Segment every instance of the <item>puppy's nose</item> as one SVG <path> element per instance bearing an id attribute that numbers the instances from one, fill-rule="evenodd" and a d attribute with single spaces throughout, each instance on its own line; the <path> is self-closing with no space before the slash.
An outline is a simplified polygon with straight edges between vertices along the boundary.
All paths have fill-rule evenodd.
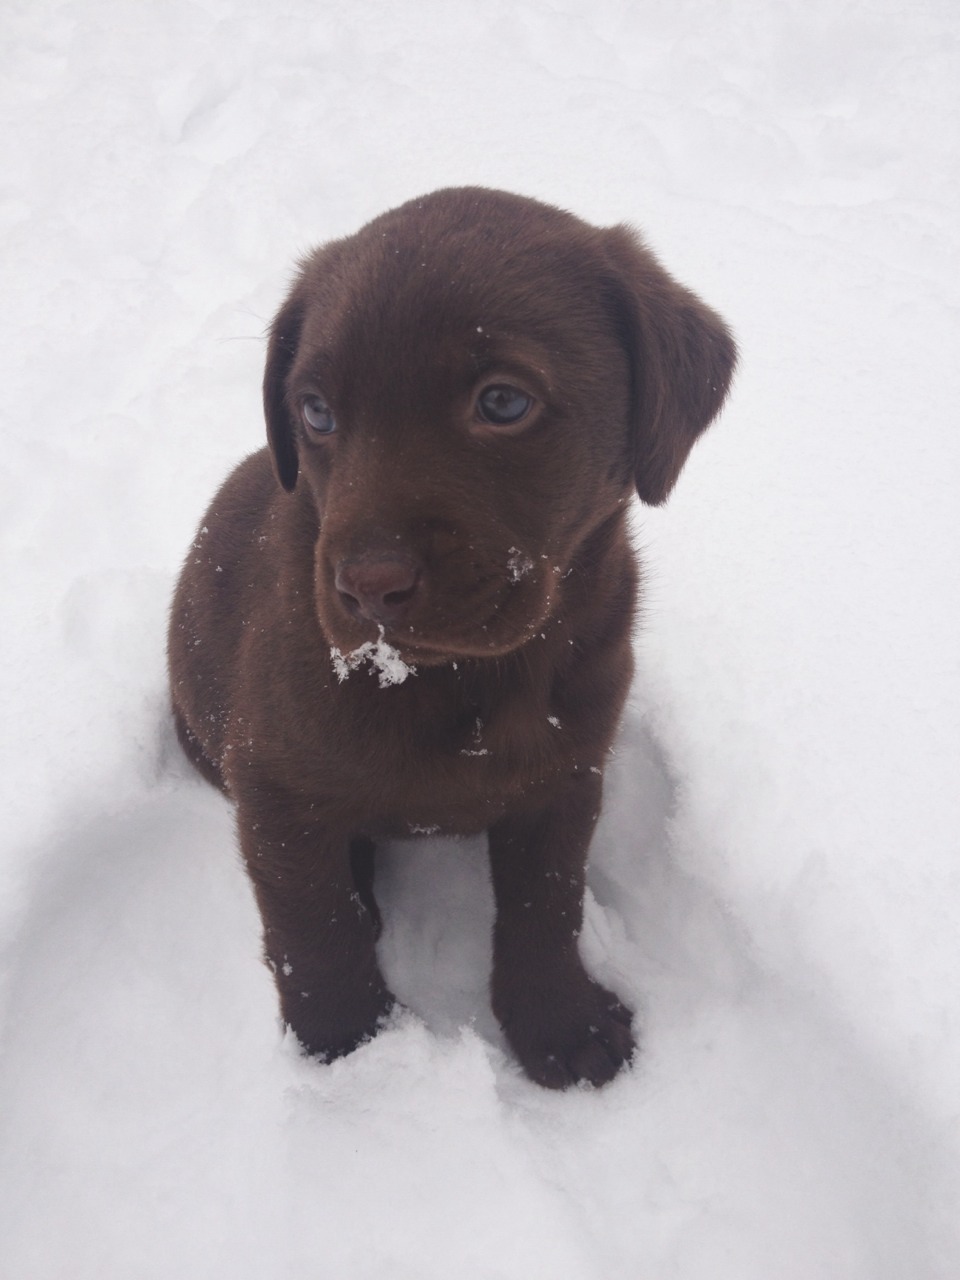
<path id="1" fill-rule="evenodd" d="M 335 585 L 344 606 L 351 614 L 369 619 L 380 624 L 394 624 L 402 619 L 418 589 L 421 575 L 421 566 L 415 558 L 402 552 L 373 553 L 341 560 L 335 569 Z"/>

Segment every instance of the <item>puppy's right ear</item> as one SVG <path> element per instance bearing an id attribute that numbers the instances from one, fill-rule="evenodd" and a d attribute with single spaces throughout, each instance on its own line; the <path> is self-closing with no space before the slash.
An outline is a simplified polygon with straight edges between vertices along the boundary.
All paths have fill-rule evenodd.
<path id="1" fill-rule="evenodd" d="M 286 399 L 286 386 L 287 378 L 298 348 L 303 318 L 303 305 L 295 289 L 277 315 L 270 329 L 263 386 L 263 399 L 268 441 L 277 477 L 283 488 L 289 492 L 295 488 L 298 472 L 298 462 L 295 425 L 291 419 Z"/>

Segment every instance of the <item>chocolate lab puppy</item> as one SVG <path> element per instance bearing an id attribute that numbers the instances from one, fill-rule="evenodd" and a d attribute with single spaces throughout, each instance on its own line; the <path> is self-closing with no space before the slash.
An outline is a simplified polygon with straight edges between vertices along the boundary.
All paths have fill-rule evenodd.
<path id="1" fill-rule="evenodd" d="M 735 362 L 735 344 L 719 317 L 671 278 L 628 228 L 599 229 L 530 199 L 483 189 L 456 189 L 414 200 L 308 256 L 270 331 L 264 386 L 268 447 L 243 461 L 214 499 L 186 561 L 173 604 L 168 646 L 173 704 L 180 741 L 198 769 L 236 802 L 242 852 L 262 916 L 266 957 L 276 979 L 283 1018 L 308 1052 L 329 1060 L 372 1036 L 394 1002 L 377 964 L 373 858 L 376 842 L 423 832 L 487 833 L 496 911 L 491 1004 L 527 1075 L 544 1086 L 608 1082 L 632 1055 L 631 1012 L 585 972 L 578 950 L 588 848 L 600 807 L 603 769 L 631 678 L 637 570 L 626 527 L 633 492 L 652 505 L 665 501 L 694 442 L 722 406 Z"/>

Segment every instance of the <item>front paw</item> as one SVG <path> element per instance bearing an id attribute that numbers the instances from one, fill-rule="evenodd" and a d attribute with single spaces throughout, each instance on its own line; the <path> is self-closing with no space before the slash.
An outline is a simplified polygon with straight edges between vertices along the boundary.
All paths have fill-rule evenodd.
<path id="1" fill-rule="evenodd" d="M 285 994 L 281 1002 L 281 1010 L 284 1021 L 294 1033 L 306 1053 L 325 1062 L 347 1055 L 378 1033 L 396 1003 L 395 997 L 385 986 L 379 984 L 348 1000 L 331 1000 L 328 993 L 307 991 Z"/>
<path id="2" fill-rule="evenodd" d="M 494 1002 L 494 1009 L 510 1045 L 528 1076 L 543 1087 L 559 1089 L 582 1083 L 599 1086 L 609 1083 L 632 1057 L 636 1046 L 631 1029 L 632 1014 L 613 994 L 585 975 L 549 991 L 503 991 Z"/>

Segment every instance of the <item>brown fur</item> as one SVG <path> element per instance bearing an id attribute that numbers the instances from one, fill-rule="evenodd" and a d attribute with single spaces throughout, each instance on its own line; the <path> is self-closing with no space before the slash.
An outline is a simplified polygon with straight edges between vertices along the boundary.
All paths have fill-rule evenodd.
<path id="1" fill-rule="evenodd" d="M 637 572 L 625 526 L 631 492 L 654 504 L 667 498 L 691 446 L 722 405 L 735 362 L 735 346 L 721 319 L 668 276 L 630 230 L 594 228 L 564 212 L 504 192 L 460 188 L 414 200 L 308 257 L 271 330 L 263 388 L 269 445 L 237 467 L 214 500 L 187 558 L 173 604 L 169 643 L 172 696 L 180 741 L 201 772 L 236 801 L 241 847 L 262 914 L 266 957 L 276 978 L 283 1017 L 309 1052 L 329 1059 L 373 1035 L 393 1001 L 376 964 L 375 841 L 423 831 L 488 832 L 496 911 L 491 1001 L 508 1040 L 528 1075 L 548 1087 L 609 1081 L 633 1052 L 629 1010 L 585 973 L 578 952 L 587 850 L 601 801 L 602 771 L 630 681 Z M 416 672 L 385 688 L 366 662 L 340 680 L 332 658 L 376 641 L 382 636 Z M 518 425 L 484 422 L 478 399 L 491 384 L 519 388 L 532 406 Z M 319 436 L 303 420 L 304 399 L 322 395 L 335 414 L 336 431 Z"/>

